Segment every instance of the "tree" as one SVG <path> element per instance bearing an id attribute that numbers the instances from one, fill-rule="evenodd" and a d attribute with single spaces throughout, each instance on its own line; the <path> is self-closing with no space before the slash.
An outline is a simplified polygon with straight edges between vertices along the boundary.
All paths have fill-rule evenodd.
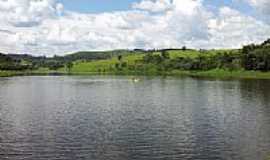
<path id="1" fill-rule="evenodd" d="M 121 67 L 126 68 L 127 66 L 127 62 L 122 62 Z"/>
<path id="2" fill-rule="evenodd" d="M 148 53 L 143 57 L 143 61 L 146 63 L 150 63 L 152 61 L 153 57 L 153 53 L 151 52 L 149 53 Z"/>
<path id="3" fill-rule="evenodd" d="M 123 60 L 122 59 L 122 55 L 119 55 L 118 58 L 119 61 Z"/>
<path id="4" fill-rule="evenodd" d="M 73 63 L 72 62 L 68 62 L 66 65 L 67 71 L 70 72 L 73 67 Z"/>
<path id="5" fill-rule="evenodd" d="M 164 50 L 162 50 L 161 53 L 162 58 L 167 59 L 171 58 L 170 57 L 168 52 Z"/>
<path id="6" fill-rule="evenodd" d="M 115 67 L 118 71 L 120 68 L 120 64 L 118 63 L 117 64 L 116 62 Z"/>
<path id="7" fill-rule="evenodd" d="M 182 49 L 184 51 L 186 51 L 187 47 L 186 49 L 186 46 L 183 46 Z"/>
<path id="8" fill-rule="evenodd" d="M 270 69 L 270 47 L 269 45 L 270 41 L 268 40 L 263 43 L 264 44 L 258 45 L 253 45 L 255 44 L 248 45 L 243 47 L 242 54 L 242 61 L 243 67 L 247 70 L 252 70 L 269 71 Z"/>
<path id="9" fill-rule="evenodd" d="M 269 46 L 270 44 L 270 39 L 268 39 L 262 43 L 262 46 Z"/>
<path id="10" fill-rule="evenodd" d="M 60 68 L 64 67 L 64 64 L 62 62 L 56 61 L 50 61 L 46 62 L 46 64 L 44 66 L 49 68 L 51 70 L 58 70 Z"/>

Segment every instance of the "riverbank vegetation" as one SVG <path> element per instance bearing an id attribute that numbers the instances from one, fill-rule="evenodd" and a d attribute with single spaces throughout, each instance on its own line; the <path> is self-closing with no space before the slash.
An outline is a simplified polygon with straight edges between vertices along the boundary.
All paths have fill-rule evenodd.
<path id="1" fill-rule="evenodd" d="M 219 50 L 195 50 L 184 47 L 180 49 L 147 50 L 136 49 L 134 50 L 118 50 L 102 52 L 79 52 L 65 56 L 43 57 L 45 56 L 35 57 L 30 55 L 0 54 L 0 76 L 6 76 L 13 75 L 17 73 L 38 74 L 83 74 L 110 74 L 133 75 L 185 75 L 203 77 L 237 78 L 259 78 L 270 79 L 270 39 L 260 44 L 252 44 L 245 46 L 241 49 Z"/>

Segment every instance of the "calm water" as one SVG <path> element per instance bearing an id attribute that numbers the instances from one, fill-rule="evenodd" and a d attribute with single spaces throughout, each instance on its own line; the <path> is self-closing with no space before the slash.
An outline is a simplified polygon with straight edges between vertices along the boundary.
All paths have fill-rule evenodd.
<path id="1" fill-rule="evenodd" d="M 202 80 L 187 78 L 144 78 L 138 83 L 132 82 L 129 77 L 101 77 L 26 77 L 0 78 L 0 160 L 7 160 L 146 160 L 158 159 L 167 160 L 265 160 L 270 154 L 270 81 L 248 80 L 221 81 L 215 80 Z"/>

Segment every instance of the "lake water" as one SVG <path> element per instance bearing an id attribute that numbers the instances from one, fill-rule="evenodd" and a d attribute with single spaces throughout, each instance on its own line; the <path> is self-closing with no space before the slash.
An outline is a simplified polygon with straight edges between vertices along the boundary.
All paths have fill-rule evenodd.
<path id="1" fill-rule="evenodd" d="M 270 156 L 270 81 L 262 80 L 233 80 L 227 81 L 183 78 L 141 77 L 141 81 L 134 83 L 130 77 L 104 76 L 68 77 L 63 76 L 59 77 L 24 77 L 0 78 L 0 160 L 152 160 L 156 159 L 167 160 L 264 160 Z"/>

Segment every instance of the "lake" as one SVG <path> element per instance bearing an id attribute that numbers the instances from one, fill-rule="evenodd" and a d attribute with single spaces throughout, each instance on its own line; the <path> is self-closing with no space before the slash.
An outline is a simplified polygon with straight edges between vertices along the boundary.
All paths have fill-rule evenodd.
<path id="1" fill-rule="evenodd" d="M 138 83 L 132 82 L 131 77 L 113 76 L 47 76 L 42 77 L 22 77 L 0 78 L 0 160 L 157 160 L 243 160 L 266 160 L 270 155 L 270 80 L 215 80 L 184 78 L 142 77 Z"/>

